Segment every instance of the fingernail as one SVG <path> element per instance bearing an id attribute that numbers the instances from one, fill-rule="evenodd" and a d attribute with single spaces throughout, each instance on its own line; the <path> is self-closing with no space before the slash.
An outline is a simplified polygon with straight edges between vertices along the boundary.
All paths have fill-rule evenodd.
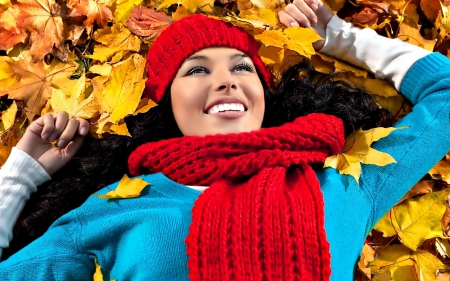
<path id="1" fill-rule="evenodd" d="M 47 140 L 52 141 L 56 140 L 57 136 L 56 134 L 52 134 L 49 138 L 49 139 Z"/>
<path id="2" fill-rule="evenodd" d="M 298 22 L 291 22 L 290 25 L 291 27 L 295 26 L 299 26 Z"/>
<path id="3" fill-rule="evenodd" d="M 49 135 L 48 133 L 47 133 L 43 135 L 42 138 L 43 140 L 47 140 Z"/>
<path id="4" fill-rule="evenodd" d="M 317 10 L 318 8 L 317 4 L 316 3 L 312 3 L 310 7 L 314 10 Z"/>
<path id="5" fill-rule="evenodd" d="M 311 27 L 310 23 L 308 22 L 307 22 L 303 25 L 306 25 L 304 26 L 308 28 Z"/>
<path id="6" fill-rule="evenodd" d="M 57 146 L 60 148 L 63 148 L 65 146 L 66 142 L 65 140 L 60 140 L 57 142 Z"/>
<path id="7" fill-rule="evenodd" d="M 87 134 L 87 128 L 83 127 L 82 129 L 81 127 L 80 133 L 83 137 L 84 136 Z"/>
<path id="8" fill-rule="evenodd" d="M 313 25 L 317 24 L 317 19 L 316 18 L 312 18 L 311 21 Z"/>

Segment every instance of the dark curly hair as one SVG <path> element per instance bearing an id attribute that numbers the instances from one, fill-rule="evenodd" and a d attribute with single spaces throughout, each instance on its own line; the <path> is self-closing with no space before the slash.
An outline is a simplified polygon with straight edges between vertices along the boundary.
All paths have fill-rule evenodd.
<path id="1" fill-rule="evenodd" d="M 143 143 L 182 136 L 174 118 L 171 107 L 170 93 L 168 90 L 158 105 L 146 113 L 127 117 L 125 121 L 132 137 L 119 136 L 115 135 L 102 139 L 87 138 L 83 146 L 71 162 L 55 175 L 52 180 L 40 186 L 37 191 L 26 205 L 14 229 L 14 237 L 9 248 L 3 251 L 3 260 L 19 250 L 44 233 L 53 222 L 61 216 L 79 206 L 93 193 L 106 186 L 119 180 L 124 174 L 128 173 L 127 158 L 132 151 Z M 366 129 L 381 126 L 390 126 L 392 118 L 389 111 L 381 108 L 366 91 L 341 79 L 337 79 L 337 74 L 321 76 L 316 73 L 308 60 L 289 68 L 283 75 L 276 89 L 270 89 L 264 84 L 266 110 L 262 126 L 267 127 L 278 126 L 310 113 L 324 113 L 337 116 L 342 119 L 344 123 L 346 136 L 358 128 Z"/>

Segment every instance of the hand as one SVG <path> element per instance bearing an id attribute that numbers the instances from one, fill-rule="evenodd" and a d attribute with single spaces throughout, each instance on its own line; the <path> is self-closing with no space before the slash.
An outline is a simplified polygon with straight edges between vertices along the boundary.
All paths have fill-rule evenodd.
<path id="1" fill-rule="evenodd" d="M 284 10 L 278 13 L 279 21 L 287 27 L 294 26 L 310 27 L 318 33 L 321 37 L 325 39 L 326 35 L 326 29 L 327 25 L 333 16 L 335 14 L 326 6 L 325 6 L 321 0 L 295 0 L 286 6 Z M 316 51 L 318 51 L 322 48 L 324 44 L 323 40 L 317 42 L 313 45 Z"/>
<path id="2" fill-rule="evenodd" d="M 72 159 L 81 146 L 89 130 L 89 124 L 86 120 L 79 118 L 70 118 L 66 112 L 60 112 L 55 116 L 48 114 L 44 115 L 29 125 L 25 133 L 16 146 L 16 147 L 25 152 L 39 162 L 49 175 L 54 174 Z M 56 146 L 52 146 L 51 142 L 57 140 Z"/>

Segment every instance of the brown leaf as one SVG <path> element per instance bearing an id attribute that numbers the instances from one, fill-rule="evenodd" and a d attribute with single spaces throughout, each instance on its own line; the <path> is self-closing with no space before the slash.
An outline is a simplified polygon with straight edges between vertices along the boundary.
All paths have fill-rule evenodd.
<path id="1" fill-rule="evenodd" d="M 440 219 L 443 234 L 447 237 L 450 237 L 450 194 L 447 198 L 446 203 L 446 209 L 444 214 L 441 220 Z"/>
<path id="2" fill-rule="evenodd" d="M 378 19 L 378 14 L 375 10 L 370 7 L 364 7 L 363 9 L 356 14 L 352 16 L 352 22 L 357 23 L 363 25 L 369 25 L 369 26 L 377 23 Z"/>
<path id="3" fill-rule="evenodd" d="M 168 16 L 162 12 L 158 12 L 153 9 L 149 8 L 140 5 L 135 7 L 134 7 L 126 24 L 130 31 L 136 35 L 146 37 L 152 36 L 151 37 L 155 38 L 169 25 L 173 22 L 172 17 Z"/>
<path id="4" fill-rule="evenodd" d="M 422 180 L 424 181 L 420 181 L 411 188 L 408 192 L 397 204 L 398 204 L 403 201 L 418 195 L 426 194 L 431 193 L 435 182 L 434 180 Z"/>
<path id="5" fill-rule="evenodd" d="M 100 28 L 107 26 L 108 22 L 113 21 L 113 15 L 109 7 L 97 1 L 91 0 L 79 0 L 79 2 L 74 5 L 72 10 L 68 16 L 71 18 L 81 17 L 84 18 L 83 24 L 86 29 L 87 33 L 89 34 L 94 26 L 95 22 L 98 26 Z"/>

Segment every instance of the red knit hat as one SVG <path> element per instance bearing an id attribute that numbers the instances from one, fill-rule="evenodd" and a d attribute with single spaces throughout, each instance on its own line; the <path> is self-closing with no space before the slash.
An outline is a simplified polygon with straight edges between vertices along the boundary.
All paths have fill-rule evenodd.
<path id="1" fill-rule="evenodd" d="M 236 49 L 243 52 L 251 58 L 255 66 L 263 78 L 267 85 L 271 86 L 271 75 L 270 70 L 266 68 L 258 54 L 258 46 L 253 37 L 244 30 L 229 23 L 213 19 L 199 14 L 195 14 L 184 18 L 170 25 L 160 34 L 147 55 L 148 80 L 146 82 L 146 87 L 143 95 L 158 103 L 161 100 L 168 86 L 173 80 L 182 64 L 185 60 L 193 54 L 203 49 L 210 47 L 227 47 Z"/>

